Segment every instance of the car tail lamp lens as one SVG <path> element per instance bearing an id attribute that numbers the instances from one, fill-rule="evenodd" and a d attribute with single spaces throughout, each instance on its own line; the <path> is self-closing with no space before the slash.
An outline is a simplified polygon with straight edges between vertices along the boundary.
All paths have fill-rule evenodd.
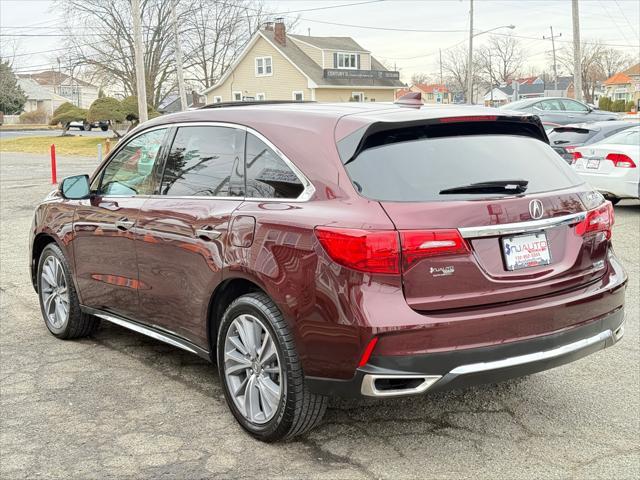
<path id="1" fill-rule="evenodd" d="M 421 231 L 408 230 L 400 232 L 403 260 L 403 268 L 405 271 L 424 258 L 447 255 L 464 254 L 469 252 L 469 248 L 457 229 L 437 229 L 439 230 Z"/>
<path id="2" fill-rule="evenodd" d="M 611 153 L 606 156 L 606 159 L 612 161 L 615 167 L 622 168 L 636 168 L 635 162 L 628 156 L 624 154 L 618 153 Z"/>
<path id="3" fill-rule="evenodd" d="M 582 158 L 582 154 L 581 153 L 577 151 L 573 151 L 572 153 L 573 159 L 572 158 L 572 163 L 575 163 L 578 159 Z"/>
<path id="4" fill-rule="evenodd" d="M 586 217 L 583 221 L 576 225 L 576 233 L 582 236 L 594 232 L 605 232 L 607 239 L 611 238 L 611 230 L 614 223 L 614 210 L 611 202 L 606 201 L 603 205 L 595 209 L 588 211 Z"/>
<path id="5" fill-rule="evenodd" d="M 317 227 L 315 231 L 316 235 L 326 252 L 336 263 L 355 270 L 369 273 L 400 274 L 400 260 L 402 256 L 402 266 L 405 271 L 421 260 L 426 258 L 446 255 L 465 254 L 469 252 L 468 246 L 457 229 L 417 230 L 366 230 L 330 227 Z"/>
<path id="6" fill-rule="evenodd" d="M 394 274 L 400 274 L 399 256 L 399 243 L 397 230 L 384 230 L 376 231 L 327 227 L 316 227 L 315 232 L 318 239 L 329 256 L 336 262 L 346 267 L 365 272 L 373 273 Z"/>

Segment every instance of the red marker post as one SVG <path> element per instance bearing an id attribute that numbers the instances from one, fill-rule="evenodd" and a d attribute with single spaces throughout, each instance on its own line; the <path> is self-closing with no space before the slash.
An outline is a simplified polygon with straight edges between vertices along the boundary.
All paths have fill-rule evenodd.
<path id="1" fill-rule="evenodd" d="M 55 144 L 51 144 L 50 150 L 51 162 L 51 183 L 53 184 L 57 184 L 57 170 L 56 159 Z"/>

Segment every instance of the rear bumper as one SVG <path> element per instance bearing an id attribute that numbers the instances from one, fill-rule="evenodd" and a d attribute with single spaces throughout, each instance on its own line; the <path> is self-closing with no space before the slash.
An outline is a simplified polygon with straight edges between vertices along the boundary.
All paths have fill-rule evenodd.
<path id="1" fill-rule="evenodd" d="M 380 397 L 404 396 L 464 387 L 485 383 L 491 383 L 538 372 L 566 364 L 613 345 L 621 339 L 624 332 L 624 308 L 620 308 L 599 319 L 568 330 L 527 340 L 512 342 L 496 346 L 439 352 L 423 355 L 401 356 L 373 356 L 367 365 L 358 369 L 352 379 L 346 380 L 306 377 L 307 386 L 313 393 L 349 397 L 367 396 Z"/>
<path id="2" fill-rule="evenodd" d="M 577 172 L 582 178 L 599 191 L 604 194 L 609 194 L 619 198 L 636 198 L 640 195 L 639 186 L 639 181 L 637 173 L 632 169 L 615 169 L 621 171 L 611 175 L 597 174 L 591 174 L 583 171 Z"/>

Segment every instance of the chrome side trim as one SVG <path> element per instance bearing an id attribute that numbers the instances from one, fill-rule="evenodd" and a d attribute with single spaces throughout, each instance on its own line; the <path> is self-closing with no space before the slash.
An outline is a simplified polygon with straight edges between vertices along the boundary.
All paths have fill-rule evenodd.
<path id="1" fill-rule="evenodd" d="M 613 336 L 612 330 L 608 329 L 598 334 L 554 349 L 519 356 L 511 357 L 496 361 L 458 366 L 449 372 L 450 374 L 461 375 L 488 371 L 516 366 L 545 360 L 557 357 L 571 353 L 605 341 Z"/>
<path id="2" fill-rule="evenodd" d="M 197 355 L 208 360 L 209 360 L 209 352 L 195 345 L 188 341 L 168 332 L 163 332 L 159 330 L 125 318 L 96 309 L 86 307 L 82 307 L 83 311 L 91 314 L 101 319 L 120 326 L 181 349 Z"/>
<path id="3" fill-rule="evenodd" d="M 580 212 L 578 213 L 532 221 L 506 224 L 471 227 L 462 227 L 458 229 L 463 238 L 475 238 L 482 237 L 499 236 L 507 234 L 513 234 L 530 232 L 542 230 L 563 225 L 570 225 L 580 222 L 586 218 L 586 212 Z"/>
<path id="4" fill-rule="evenodd" d="M 411 395 L 423 393 L 425 391 L 442 377 L 439 375 L 382 375 L 368 374 L 363 377 L 361 388 L 361 393 L 366 396 L 381 397 L 387 397 Z M 381 379 L 423 379 L 422 383 L 415 387 L 406 389 L 384 390 L 378 390 L 375 385 L 375 381 Z"/>

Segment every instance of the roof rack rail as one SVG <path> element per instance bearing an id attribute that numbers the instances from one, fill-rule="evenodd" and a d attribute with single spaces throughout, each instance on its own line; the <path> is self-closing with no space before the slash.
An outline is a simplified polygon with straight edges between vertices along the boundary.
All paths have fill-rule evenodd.
<path id="1" fill-rule="evenodd" d="M 296 104 L 317 103 L 314 101 L 307 101 L 285 100 L 257 100 L 255 101 L 240 101 L 222 102 L 207 104 L 198 109 L 202 109 L 221 108 L 226 107 L 248 106 L 259 105 Z"/>

